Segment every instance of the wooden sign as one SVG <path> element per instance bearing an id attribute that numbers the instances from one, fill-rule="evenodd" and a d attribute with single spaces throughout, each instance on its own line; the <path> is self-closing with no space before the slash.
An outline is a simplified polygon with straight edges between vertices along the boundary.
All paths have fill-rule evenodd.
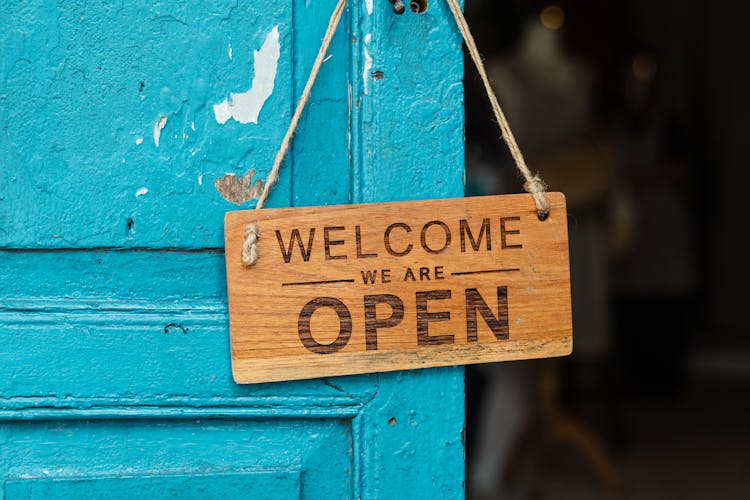
<path id="1" fill-rule="evenodd" d="M 526 194 L 440 200 L 230 212 L 225 217 L 225 234 L 232 363 L 235 382 L 253 383 L 567 355 L 572 350 L 572 331 L 566 205 L 562 193 L 548 193 L 552 209 L 548 220 L 539 221 L 532 197 Z M 241 256 L 247 224 L 255 223 L 259 231 L 259 260 L 253 267 L 243 267 Z"/>

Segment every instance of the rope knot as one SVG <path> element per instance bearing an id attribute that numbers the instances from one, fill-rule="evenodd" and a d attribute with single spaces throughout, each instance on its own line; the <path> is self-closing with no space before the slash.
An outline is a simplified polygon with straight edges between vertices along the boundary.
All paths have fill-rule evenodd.
<path id="1" fill-rule="evenodd" d="M 535 175 L 527 180 L 524 185 L 524 189 L 533 196 L 537 210 L 539 219 L 543 221 L 546 220 L 550 212 L 550 207 L 545 195 L 547 188 L 546 184 L 541 179 L 538 175 Z"/>
<path id="2" fill-rule="evenodd" d="M 258 246 L 259 232 L 257 226 L 254 224 L 249 224 L 246 229 L 245 234 L 245 239 L 242 251 L 242 261 L 245 267 L 253 266 L 257 261 L 259 257 L 258 252 Z"/>

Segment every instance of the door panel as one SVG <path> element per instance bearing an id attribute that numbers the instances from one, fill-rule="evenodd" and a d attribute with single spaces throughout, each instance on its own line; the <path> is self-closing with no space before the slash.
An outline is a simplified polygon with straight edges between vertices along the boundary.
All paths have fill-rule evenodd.
<path id="1" fill-rule="evenodd" d="M 160 475 L 110 477 L 93 477 L 50 479 L 26 479 L 8 480 L 5 484 L 6 498 L 25 498 L 87 499 L 129 500 L 138 495 L 154 498 L 167 498 L 182 499 L 199 498 L 208 499 L 239 498 L 268 499 L 300 497 L 299 474 L 295 471 L 272 471 L 226 474 Z"/>
<path id="2" fill-rule="evenodd" d="M 105 496 L 172 492 L 187 497 L 271 492 L 270 498 L 454 498 L 463 495 L 463 379 L 460 367 L 246 386 L 235 385 L 231 378 L 223 248 L 223 213 L 237 207 L 224 200 L 212 183 L 228 172 L 264 179 L 312 64 L 335 1 L 106 2 L 10 0 L 0 18 L 0 432 L 0 482 L 4 498 Z M 393 16 L 388 2 L 350 2 L 268 206 L 312 205 L 461 196 L 463 172 L 462 65 L 460 39 L 442 2 L 433 2 L 425 15 Z M 256 123 L 218 122 L 214 107 L 234 93 L 250 91 L 258 69 L 268 70 L 254 54 L 272 48 L 275 28 L 279 42 L 274 87 L 262 105 Z"/>

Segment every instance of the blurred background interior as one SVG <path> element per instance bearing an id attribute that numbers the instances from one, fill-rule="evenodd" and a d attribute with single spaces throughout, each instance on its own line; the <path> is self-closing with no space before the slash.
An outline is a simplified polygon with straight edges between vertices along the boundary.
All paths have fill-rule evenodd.
<path id="1" fill-rule="evenodd" d="M 750 338 L 747 325 L 748 231 L 745 191 L 750 184 L 747 156 L 750 79 L 747 52 L 750 47 L 750 10 L 747 2 L 718 1 L 574 0 L 551 3 L 518 0 L 466 0 L 467 15 L 503 107 L 532 169 L 540 172 L 552 190 L 565 192 L 568 197 L 575 353 L 563 360 L 509 363 L 467 368 L 467 495 L 470 500 L 522 498 L 750 499 Z M 494 121 L 475 69 L 467 56 L 466 71 L 467 196 L 520 191 L 520 183 Z"/>

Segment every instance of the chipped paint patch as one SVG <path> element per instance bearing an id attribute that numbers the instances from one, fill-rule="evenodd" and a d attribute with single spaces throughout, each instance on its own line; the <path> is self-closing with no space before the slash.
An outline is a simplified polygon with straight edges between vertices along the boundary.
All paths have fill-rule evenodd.
<path id="1" fill-rule="evenodd" d="M 263 183 L 261 180 L 252 181 L 256 170 L 251 170 L 244 176 L 238 179 L 234 173 L 227 173 L 224 177 L 215 179 L 214 186 L 224 199 L 232 203 L 239 205 L 256 198 L 262 193 Z"/>
<path id="2" fill-rule="evenodd" d="M 135 144 L 137 145 L 141 145 L 142 144 L 144 140 L 143 137 L 137 137 L 135 140 Z"/>
<path id="3" fill-rule="evenodd" d="M 233 51 L 231 43 L 231 41 L 228 45 L 228 57 L 231 61 L 233 57 Z"/>
<path id="4" fill-rule="evenodd" d="M 167 116 L 161 116 L 155 124 L 153 132 L 153 138 L 155 146 L 159 147 L 161 133 L 165 126 L 167 122 Z"/>
<path id="5" fill-rule="evenodd" d="M 279 30 L 277 25 L 267 36 L 260 50 L 254 52 L 254 74 L 250 89 L 241 93 L 231 93 L 229 98 L 213 106 L 215 118 L 219 124 L 224 124 L 231 118 L 242 124 L 258 123 L 258 117 L 262 108 L 273 92 L 280 54 Z"/>
<path id="6" fill-rule="evenodd" d="M 198 177 L 198 184 L 202 186 L 203 180 L 203 174 L 200 174 Z"/>
<path id="7" fill-rule="evenodd" d="M 365 61 L 363 69 L 363 77 L 364 93 L 366 96 L 369 92 L 369 83 L 370 75 L 372 68 L 373 64 L 373 60 L 369 53 L 367 46 L 371 41 L 372 37 L 371 34 L 367 34 L 365 37 L 364 55 Z"/>
<path id="8" fill-rule="evenodd" d="M 137 189 L 135 193 L 135 197 L 137 198 L 144 195 L 148 193 L 149 191 L 146 187 L 142 187 L 138 189 Z"/>
<path id="9" fill-rule="evenodd" d="M 372 15 L 373 13 L 373 0 L 365 0 L 366 7 L 368 15 Z"/>

